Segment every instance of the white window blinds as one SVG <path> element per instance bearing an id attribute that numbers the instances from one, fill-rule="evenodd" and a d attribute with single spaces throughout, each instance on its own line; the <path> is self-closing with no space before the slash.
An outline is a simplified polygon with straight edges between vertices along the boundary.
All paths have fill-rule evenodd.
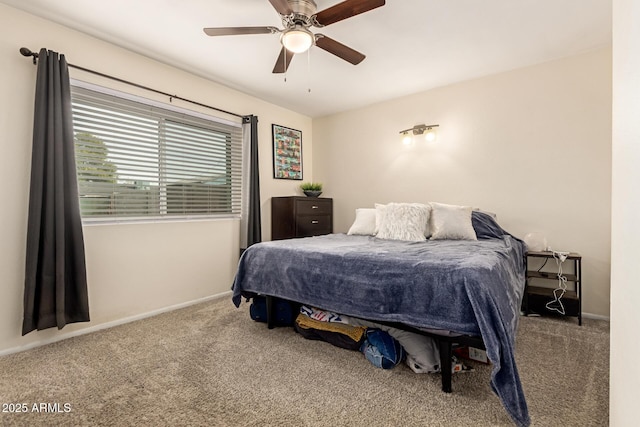
<path id="1" fill-rule="evenodd" d="M 241 210 L 242 126 L 199 115 L 192 115 L 74 85 L 72 89 L 72 103 L 81 212 L 84 219 L 131 219 L 218 216 L 238 216 Z"/>

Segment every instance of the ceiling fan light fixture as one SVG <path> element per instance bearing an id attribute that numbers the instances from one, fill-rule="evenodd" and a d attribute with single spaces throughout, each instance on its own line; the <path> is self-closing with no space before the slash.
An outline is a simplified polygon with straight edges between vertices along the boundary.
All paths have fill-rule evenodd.
<path id="1" fill-rule="evenodd" d="M 314 37 L 310 31 L 301 26 L 297 26 L 294 28 L 284 31 L 281 37 L 281 41 L 284 47 L 289 51 L 293 53 L 302 53 L 308 50 L 313 45 Z"/>

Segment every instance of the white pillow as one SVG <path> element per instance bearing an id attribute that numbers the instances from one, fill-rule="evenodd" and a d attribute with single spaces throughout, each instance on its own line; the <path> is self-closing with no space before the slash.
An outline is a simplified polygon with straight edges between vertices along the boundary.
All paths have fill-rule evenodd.
<path id="1" fill-rule="evenodd" d="M 375 228 L 374 235 L 377 235 L 378 232 L 381 224 L 384 218 L 385 211 L 385 207 L 388 205 L 375 203 L 375 205 L 374 203 L 376 213 L 375 214 Z"/>
<path id="2" fill-rule="evenodd" d="M 350 228 L 347 234 L 350 235 L 374 235 L 376 227 L 376 209 L 372 208 L 357 208 L 356 211 L 356 216 L 354 222 Z"/>
<path id="3" fill-rule="evenodd" d="M 430 237 L 431 231 L 430 233 L 429 219 L 431 211 L 431 207 L 429 204 L 413 203 L 393 203 L 399 205 L 406 205 L 413 206 L 417 207 L 421 209 L 426 209 L 427 220 L 424 225 L 424 234 L 427 239 Z M 376 219 L 375 230 L 374 235 L 377 235 L 380 228 L 380 224 L 384 221 L 385 209 L 388 205 L 375 203 L 376 216 L 375 221 Z"/>
<path id="4" fill-rule="evenodd" d="M 381 219 L 376 237 L 383 239 L 414 241 L 424 241 L 426 238 L 425 234 L 426 224 L 428 224 L 430 210 L 428 206 L 414 203 L 389 203 L 383 208 L 376 207 L 377 218 Z"/>
<path id="5" fill-rule="evenodd" d="M 472 208 L 467 206 L 450 205 L 431 202 L 432 209 L 431 214 L 431 240 L 438 240 L 447 239 L 456 240 L 477 240 L 477 236 L 473 228 L 471 218 Z"/>

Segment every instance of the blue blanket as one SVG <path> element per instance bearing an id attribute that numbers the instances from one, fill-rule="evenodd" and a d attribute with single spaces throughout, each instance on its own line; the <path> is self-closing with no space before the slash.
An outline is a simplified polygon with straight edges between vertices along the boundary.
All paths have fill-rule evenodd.
<path id="1" fill-rule="evenodd" d="M 514 359 L 514 344 L 525 280 L 524 243 L 501 229 L 489 215 L 473 212 L 473 223 L 478 241 L 446 240 L 415 242 L 384 240 L 368 236 L 349 236 L 342 234 L 259 243 L 248 248 L 241 258 L 233 285 L 233 303 L 239 307 L 243 294 L 256 293 L 278 297 L 359 318 L 401 323 L 420 328 L 442 329 L 470 335 L 481 335 L 493 366 L 491 386 L 516 424 L 526 426 L 530 424 L 527 406 Z"/>

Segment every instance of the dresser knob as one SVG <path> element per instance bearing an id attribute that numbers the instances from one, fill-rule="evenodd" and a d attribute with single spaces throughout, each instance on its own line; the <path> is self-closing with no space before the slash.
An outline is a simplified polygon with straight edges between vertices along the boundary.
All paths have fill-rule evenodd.
<path id="1" fill-rule="evenodd" d="M 314 205 L 312 205 L 312 209 L 318 209 L 319 207 L 320 206 Z"/>
<path id="2" fill-rule="evenodd" d="M 317 224 L 320 222 L 317 220 L 312 220 L 311 223 L 313 224 Z"/>

